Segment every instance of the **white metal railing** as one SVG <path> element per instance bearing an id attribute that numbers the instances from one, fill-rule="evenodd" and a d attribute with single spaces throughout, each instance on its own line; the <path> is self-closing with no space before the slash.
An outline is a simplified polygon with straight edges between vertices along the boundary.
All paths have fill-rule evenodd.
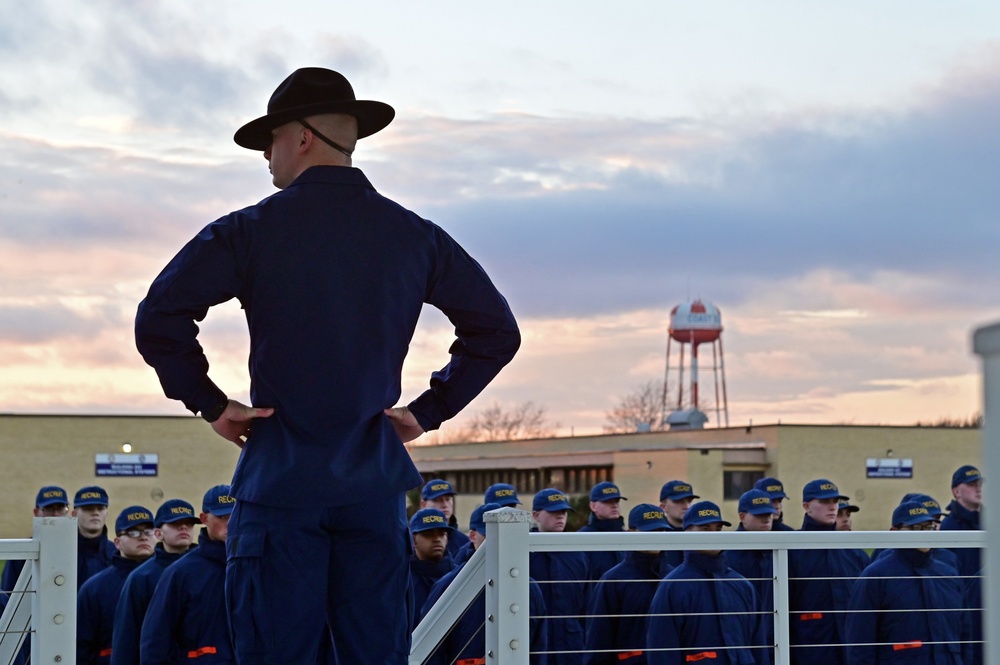
<path id="1" fill-rule="evenodd" d="M 927 547 L 944 548 L 984 547 L 985 533 L 978 531 L 883 531 L 711 532 L 529 533 L 530 513 L 508 507 L 485 514 L 487 537 L 484 545 L 466 565 L 414 632 L 409 664 L 420 665 L 429 657 L 455 621 L 485 586 L 487 599 L 485 620 L 487 665 L 528 665 L 529 552 L 597 551 L 768 550 L 773 551 L 775 665 L 787 665 L 791 662 L 788 554 L 790 550 L 813 549 L 877 549 Z"/>
<path id="2" fill-rule="evenodd" d="M 31 539 L 0 540 L 0 560 L 26 560 L 25 565 L 13 589 L 3 589 L 11 596 L 0 620 L 0 663 L 11 663 L 29 634 L 36 636 L 31 641 L 31 662 L 74 665 L 76 661 L 77 593 L 77 520 L 71 517 L 35 517 L 33 523 L 33 535 Z"/>

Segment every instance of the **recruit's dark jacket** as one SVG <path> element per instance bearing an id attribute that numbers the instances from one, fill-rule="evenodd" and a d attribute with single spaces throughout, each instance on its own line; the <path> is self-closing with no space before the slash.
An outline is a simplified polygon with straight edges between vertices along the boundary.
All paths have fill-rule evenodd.
<path id="1" fill-rule="evenodd" d="M 659 584 L 650 607 L 650 615 L 647 633 L 648 663 L 652 665 L 679 665 L 696 662 L 712 665 L 755 665 L 762 651 L 755 593 L 751 584 L 728 566 L 725 554 L 713 557 L 697 552 L 685 552 L 685 562 L 666 576 Z M 660 651 L 656 649 L 680 649 Z"/>
<path id="2" fill-rule="evenodd" d="M 451 557 L 453 561 L 457 562 L 459 554 L 466 546 L 471 546 L 471 541 L 467 535 L 459 530 L 456 523 L 452 524 L 453 529 L 449 532 L 446 547 L 447 554 Z"/>
<path id="3" fill-rule="evenodd" d="M 482 590 L 428 660 L 425 665 L 485 665 L 486 643 L 484 627 L 486 608 L 485 590 Z M 547 614 L 539 585 L 532 580 L 529 585 L 529 612 L 530 664 L 535 665 L 548 665 L 549 658 L 544 652 L 548 650 L 546 620 L 541 618 Z M 418 615 L 422 618 L 426 615 L 463 568 L 461 564 L 442 577 L 433 587 Z"/>
<path id="4" fill-rule="evenodd" d="M 107 537 L 107 528 L 105 527 L 102 534 L 97 537 L 89 538 L 78 532 L 78 575 L 77 582 L 79 588 L 93 576 L 109 567 L 118 553 L 116 547 Z"/>
<path id="5" fill-rule="evenodd" d="M 609 570 L 624 560 L 624 553 L 616 551 L 593 551 L 586 552 L 591 579 L 596 581 Z M 580 532 L 625 532 L 624 518 L 620 517 L 615 519 L 603 520 L 598 519 L 591 513 L 588 523 L 579 529 Z"/>
<path id="6" fill-rule="evenodd" d="M 110 661 L 115 613 L 121 591 L 129 574 L 137 568 L 142 562 L 124 558 L 120 555 L 113 558 L 109 567 L 93 576 L 80 588 L 77 600 L 78 607 L 77 622 L 77 665 L 107 665 Z"/>
<path id="7" fill-rule="evenodd" d="M 447 554 L 438 562 L 423 561 L 412 555 L 409 562 L 410 580 L 410 585 L 413 595 L 414 616 L 411 625 L 411 630 L 416 626 L 420 610 L 424 605 L 434 585 L 445 575 L 456 567 L 454 560 Z"/>
<path id="8" fill-rule="evenodd" d="M 111 665 L 135 665 L 140 662 L 140 643 L 141 631 L 145 614 L 158 582 L 164 571 L 187 553 L 167 553 L 161 545 L 157 545 L 153 556 L 130 573 L 122 589 L 115 615 L 112 644 Z"/>
<path id="9" fill-rule="evenodd" d="M 424 302 L 437 307 L 454 323 L 457 340 L 450 346 L 450 362 L 431 376 L 430 387 L 408 405 L 423 430 L 433 430 L 468 404 L 515 354 L 521 339 L 510 308 L 479 265 L 444 230 L 378 194 L 361 171 L 351 167 L 313 166 L 298 176 L 289 186 L 253 206 L 229 214 L 204 228 L 164 268 L 139 306 L 135 326 L 137 346 L 145 361 L 155 368 L 166 396 L 180 400 L 193 412 L 212 410 L 226 396 L 209 378 L 207 360 L 197 340 L 198 326 L 210 307 L 237 298 L 245 311 L 250 337 L 251 400 L 254 406 L 276 408 L 273 417 L 257 419 L 238 461 L 231 492 L 239 500 L 280 507 L 330 507 L 357 503 L 357 496 L 395 496 L 423 481 L 383 410 L 396 404 L 401 394 L 401 369 Z"/>
<path id="10" fill-rule="evenodd" d="M 851 594 L 846 623 L 847 641 L 855 646 L 847 646 L 847 662 L 853 665 L 880 665 L 892 663 L 903 663 L 915 665 L 963 665 L 963 642 L 969 639 L 970 625 L 961 582 L 955 578 L 953 567 L 938 560 L 936 551 L 923 552 L 913 549 L 890 549 L 862 573 Z M 951 644 L 931 644 L 945 641 Z"/>
<path id="11" fill-rule="evenodd" d="M 549 617 L 547 621 L 548 643 L 550 651 L 582 651 L 584 641 L 584 621 L 581 617 L 586 616 L 590 579 L 586 554 L 578 551 L 558 552 L 529 552 L 529 567 L 531 578 L 538 581 Z M 582 661 L 582 653 L 550 654 L 549 665 L 579 665 Z"/>
<path id="12" fill-rule="evenodd" d="M 770 645 L 774 645 L 774 618 L 772 613 L 774 609 L 773 551 L 769 550 L 733 550 L 726 553 L 727 560 L 732 568 L 750 581 L 756 592 L 760 612 L 761 633 L 766 643 Z M 760 653 L 758 660 L 766 665 L 773 661 L 773 652 L 770 648 Z M 741 523 L 736 531 L 745 531 Z"/>
<path id="13" fill-rule="evenodd" d="M 645 665 L 647 661 L 645 651 L 647 628 L 647 614 L 658 583 L 671 569 L 662 553 L 652 554 L 636 551 L 627 551 L 623 560 L 605 573 L 591 593 L 586 626 L 586 654 L 584 658 L 585 665 Z"/>
<path id="14" fill-rule="evenodd" d="M 226 611 L 225 584 L 226 560 L 226 545 L 224 541 L 212 541 L 204 528 L 199 536 L 199 545 L 163 572 L 151 599 L 142 625 L 140 653 L 142 665 L 176 665 L 195 662 L 199 665 L 235 665 Z"/>
<path id="15" fill-rule="evenodd" d="M 940 530 L 980 530 L 980 513 L 976 511 L 971 511 L 961 506 L 958 502 L 953 500 L 947 507 L 949 514 L 941 521 Z M 951 548 L 958 560 L 958 566 L 959 574 L 965 576 L 975 576 L 982 567 L 981 556 L 981 550 L 977 548 Z"/>
<path id="16" fill-rule="evenodd" d="M 790 627 L 792 650 L 792 662 L 804 665 L 845 665 L 845 614 L 854 580 L 869 563 L 869 557 L 864 551 L 855 549 L 803 549 L 789 551 L 789 587 Z M 805 515 L 802 531 L 835 531 L 835 525 L 822 525 Z M 827 645 L 814 648 L 794 648 L 794 645 Z M 836 578 L 832 579 L 806 579 L 802 578 Z"/>

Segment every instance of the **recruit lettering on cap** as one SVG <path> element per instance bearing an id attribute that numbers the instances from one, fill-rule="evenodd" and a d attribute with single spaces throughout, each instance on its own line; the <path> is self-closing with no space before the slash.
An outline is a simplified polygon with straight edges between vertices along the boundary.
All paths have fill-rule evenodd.
<path id="1" fill-rule="evenodd" d="M 766 487 L 766 491 L 771 492 L 781 492 L 783 491 L 783 487 L 780 483 L 776 485 L 770 485 Z"/>
<path id="2" fill-rule="evenodd" d="M 703 509 L 698 512 L 699 517 L 705 517 L 709 516 L 714 517 L 720 517 L 720 513 L 718 511 L 710 509 Z"/>
<path id="3" fill-rule="evenodd" d="M 821 485 L 820 485 L 819 489 L 822 490 L 830 490 L 837 491 L 837 486 L 832 483 L 825 483 Z"/>
<path id="4" fill-rule="evenodd" d="M 604 488 L 602 491 L 603 494 L 611 494 L 618 493 L 618 488 L 614 487 L 607 487 L 609 488 Z"/>
<path id="5" fill-rule="evenodd" d="M 568 501 L 567 495 L 559 494 L 553 494 L 548 497 L 548 501 L 551 502 Z"/>
<path id="6" fill-rule="evenodd" d="M 43 493 L 43 498 L 49 498 L 62 497 L 63 493 L 57 490 L 51 490 Z"/>
<path id="7" fill-rule="evenodd" d="M 675 485 L 673 489 L 675 493 L 678 492 L 683 492 L 692 491 L 691 485 Z"/>
<path id="8" fill-rule="evenodd" d="M 643 513 L 642 518 L 644 520 L 648 520 L 663 519 L 665 514 L 661 511 L 648 511 Z"/>
<path id="9" fill-rule="evenodd" d="M 98 492 L 88 492 L 81 494 L 80 499 L 87 499 L 96 498 L 98 499 L 102 498 L 102 494 Z"/>
<path id="10" fill-rule="evenodd" d="M 183 507 L 171 507 L 171 514 L 180 514 L 193 515 L 193 510 Z"/>
<path id="11" fill-rule="evenodd" d="M 918 515 L 930 515 L 926 508 L 922 507 L 912 508 L 909 511 L 909 515 L 913 516 Z"/>
<path id="12" fill-rule="evenodd" d="M 439 483 L 431 486 L 430 489 L 432 491 L 445 490 L 450 488 L 449 484 L 445 483 Z"/>
<path id="13" fill-rule="evenodd" d="M 927 508 L 936 508 L 940 509 L 940 504 L 934 500 L 930 500 L 923 502 L 923 506 Z"/>
<path id="14" fill-rule="evenodd" d="M 755 505 L 770 504 L 770 501 L 769 497 L 757 497 L 752 499 L 752 504 Z"/>
<path id="15" fill-rule="evenodd" d="M 443 517 L 438 515 L 424 515 L 421 521 L 425 524 L 439 523 L 444 524 L 445 521 Z"/>
<path id="16" fill-rule="evenodd" d="M 131 522 L 132 521 L 153 521 L 151 516 L 147 513 L 143 512 L 135 512 L 127 515 L 127 520 Z"/>
<path id="17" fill-rule="evenodd" d="M 973 468 L 966 471 L 965 474 L 968 478 L 968 476 L 979 475 L 979 473 L 978 469 Z"/>
<path id="18" fill-rule="evenodd" d="M 218 503 L 226 504 L 235 503 L 236 499 L 228 495 L 222 495 L 217 498 Z"/>
<path id="19" fill-rule="evenodd" d="M 510 496 L 514 495 L 514 490 L 505 489 L 501 489 L 496 491 L 495 496 L 499 497 L 503 497 Z"/>

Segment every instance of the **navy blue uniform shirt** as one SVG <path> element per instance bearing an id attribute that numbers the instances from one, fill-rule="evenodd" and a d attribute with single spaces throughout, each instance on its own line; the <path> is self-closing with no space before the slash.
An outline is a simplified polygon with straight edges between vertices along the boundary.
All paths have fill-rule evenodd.
<path id="1" fill-rule="evenodd" d="M 624 553 L 616 551 L 592 551 L 587 553 L 588 563 L 592 580 L 598 580 L 609 570 L 624 560 Z M 580 528 L 579 532 L 625 532 L 624 517 L 603 520 L 598 518 L 592 513 L 587 524 Z"/>
<path id="2" fill-rule="evenodd" d="M 953 500 L 947 508 L 950 513 L 941 521 L 940 530 L 980 530 L 980 513 L 976 511 L 971 511 L 961 506 L 958 502 Z M 975 576 L 982 567 L 980 548 L 951 548 L 958 560 L 958 569 L 960 574 L 964 576 Z"/>
<path id="3" fill-rule="evenodd" d="M 162 665 L 195 662 L 204 665 L 235 664 L 228 624 L 225 599 L 226 542 L 211 540 L 203 528 L 199 538 L 199 545 L 163 572 L 151 599 L 142 625 L 140 647 L 141 665 Z"/>
<path id="4" fill-rule="evenodd" d="M 93 576 L 109 567 L 118 553 L 117 549 L 107 537 L 107 526 L 100 536 L 89 538 L 78 532 L 78 589 Z"/>
<path id="5" fill-rule="evenodd" d="M 585 644 L 584 621 L 581 617 L 586 615 L 589 598 L 590 578 L 586 553 L 576 551 L 560 552 L 537 552 L 529 552 L 529 575 L 538 582 L 549 617 L 546 621 L 548 636 L 548 646 L 551 651 L 575 651 L 582 652 Z M 582 663 L 582 653 L 550 654 L 549 665 L 577 665 Z"/>
<path id="6" fill-rule="evenodd" d="M 423 430 L 433 430 L 468 404 L 515 354 L 521 339 L 510 308 L 479 265 L 445 231 L 377 193 L 360 169 L 314 165 L 287 187 L 253 206 L 228 214 L 205 228 L 176 255 L 156 279 L 137 311 L 136 344 L 145 361 L 155 368 L 165 393 L 194 412 L 214 409 L 226 396 L 208 377 L 208 362 L 197 340 L 198 325 L 211 306 L 237 298 L 245 311 L 250 337 L 251 402 L 255 406 L 276 408 L 273 417 L 254 420 L 253 433 L 241 452 L 231 491 L 237 499 L 277 507 L 330 507 L 356 503 L 358 495 L 397 495 L 423 481 L 383 410 L 398 403 L 403 362 L 423 304 L 435 305 L 454 324 L 456 335 L 448 365 L 431 375 L 430 388 L 408 405 Z"/>
<path id="7" fill-rule="evenodd" d="M 110 661 L 115 613 L 121 591 L 129 574 L 139 566 L 142 562 L 117 556 L 112 559 L 109 567 L 90 578 L 80 589 L 78 596 L 77 665 L 107 665 Z"/>
<path id="8" fill-rule="evenodd" d="M 409 564 L 410 576 L 410 584 L 413 594 L 413 601 L 414 615 L 410 631 L 417 625 L 417 621 L 420 617 L 420 611 L 426 602 L 431 590 L 438 580 L 455 568 L 456 564 L 450 555 L 446 554 L 440 561 L 435 562 L 419 560 L 415 554 L 411 556 Z"/>
<path id="9" fill-rule="evenodd" d="M 757 595 L 758 604 L 761 611 L 761 631 L 764 641 L 770 645 L 774 645 L 774 618 L 772 613 L 774 609 L 773 593 L 774 589 L 773 570 L 773 552 L 769 550 L 733 550 L 726 553 L 727 560 L 731 567 L 750 581 L 754 588 Z M 770 648 L 758 654 L 758 661 L 767 665 L 773 660 L 773 652 Z M 741 523 L 736 531 L 746 531 Z"/>

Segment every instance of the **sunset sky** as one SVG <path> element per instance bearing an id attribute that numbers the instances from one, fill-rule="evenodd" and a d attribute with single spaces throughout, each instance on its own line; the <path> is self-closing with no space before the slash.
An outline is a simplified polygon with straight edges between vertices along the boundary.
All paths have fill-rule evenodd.
<path id="1" fill-rule="evenodd" d="M 64 2 L 12 0 L 0 16 L 0 413 L 184 414 L 181 404 L 167 400 L 134 348 L 131 319 L 150 282 L 185 241 L 213 219 L 273 193 L 265 160 L 231 142 L 234 129 L 263 113 L 273 88 L 297 66 L 327 66 L 348 75 L 359 97 L 386 101 L 398 112 L 388 129 L 360 143 L 354 159 L 379 191 L 444 227 L 481 262 L 507 297 L 525 333 L 522 352 L 464 416 L 493 404 L 538 403 L 561 434 L 598 432 L 618 399 L 649 380 L 662 380 L 669 309 L 699 296 L 720 308 L 723 319 L 731 423 L 902 423 L 968 417 L 980 408 L 978 364 L 970 349 L 971 330 L 1000 318 L 1000 124 L 1000 4 L 965 2 L 632 2 L 465 3 L 215 2 Z M 214 380 L 234 398 L 248 393 L 246 330 L 236 302 L 213 310 L 202 328 Z M 414 338 L 404 376 L 403 402 L 425 389 L 428 374 L 445 363 L 452 332 L 443 316 L 428 310 Z"/>

